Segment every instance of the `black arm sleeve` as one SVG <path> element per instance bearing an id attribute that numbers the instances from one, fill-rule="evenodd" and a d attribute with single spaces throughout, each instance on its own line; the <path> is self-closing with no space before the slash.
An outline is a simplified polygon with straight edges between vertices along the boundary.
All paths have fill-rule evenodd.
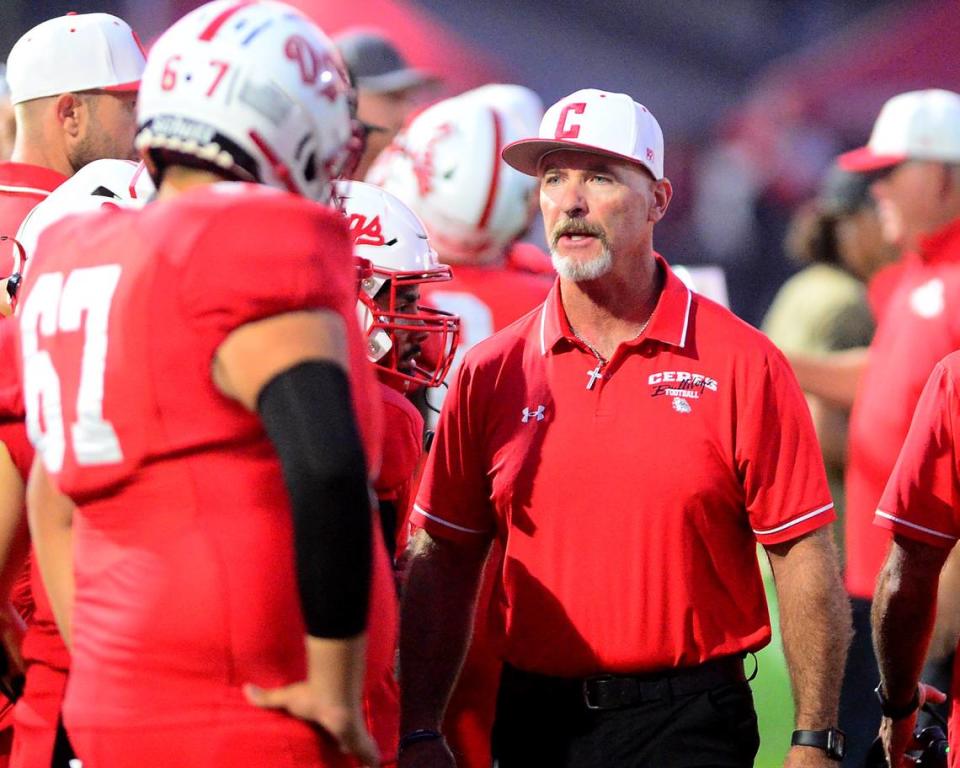
<path id="1" fill-rule="evenodd" d="M 278 454 L 292 506 L 297 575 L 302 608 L 308 633 L 314 637 L 345 638 L 361 633 L 366 626 L 371 578 L 372 548 L 372 521 L 365 457 L 352 406 L 348 380 L 342 367 L 329 361 L 307 361 L 283 372 L 266 384 L 258 395 L 257 406 L 261 421 Z"/>

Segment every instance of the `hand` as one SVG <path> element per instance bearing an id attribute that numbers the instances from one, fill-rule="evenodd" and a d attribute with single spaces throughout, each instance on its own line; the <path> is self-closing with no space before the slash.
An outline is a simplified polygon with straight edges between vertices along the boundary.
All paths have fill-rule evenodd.
<path id="1" fill-rule="evenodd" d="M 3 706 L 9 706 L 22 694 L 24 679 L 24 662 L 22 656 L 22 644 L 26 629 L 26 625 L 9 600 L 5 606 L 0 607 L 0 653 L 2 657 L 0 661 L 0 692 L 9 699 L 10 703 Z"/>
<path id="2" fill-rule="evenodd" d="M 342 703 L 330 702 L 312 686 L 304 681 L 283 687 L 266 690 L 249 684 L 244 687 L 244 692 L 250 703 L 262 708 L 282 710 L 298 718 L 317 724 L 333 737 L 342 752 L 354 756 L 365 766 L 376 768 L 380 765 L 378 749 L 367 729 L 359 704 L 352 706 Z"/>
<path id="3" fill-rule="evenodd" d="M 913 743 L 913 734 L 917 717 L 918 710 L 899 720 L 893 720 L 886 717 L 882 718 L 879 732 L 888 764 L 892 768 L 909 768 L 913 765 L 903 756 Z M 946 700 L 946 694 L 930 685 L 920 683 L 919 707 L 922 707 L 925 702 L 941 703 Z"/>
<path id="4" fill-rule="evenodd" d="M 8 601 L 0 610 L 0 642 L 6 655 L 8 664 L 8 675 L 22 675 L 24 671 L 24 663 L 21 652 L 23 639 L 26 632 L 26 624 L 14 607 L 12 603 Z"/>
<path id="5" fill-rule="evenodd" d="M 398 763 L 398 768 L 456 768 L 456 762 L 444 738 L 426 741 L 410 745 L 401 752 Z"/>

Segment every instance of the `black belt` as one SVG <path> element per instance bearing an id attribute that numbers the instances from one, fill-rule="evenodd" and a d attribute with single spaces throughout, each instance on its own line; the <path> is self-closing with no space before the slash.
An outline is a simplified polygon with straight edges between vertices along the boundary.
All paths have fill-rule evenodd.
<path id="1" fill-rule="evenodd" d="M 579 679 L 549 677 L 510 668 L 504 672 L 525 687 L 536 688 L 549 695 L 561 695 L 565 692 L 572 694 L 576 691 L 586 708 L 592 710 L 613 710 L 646 703 L 701 693 L 724 685 L 746 681 L 743 666 L 743 656 L 737 655 L 715 659 L 694 667 L 676 668 L 643 675 L 602 674 Z"/>

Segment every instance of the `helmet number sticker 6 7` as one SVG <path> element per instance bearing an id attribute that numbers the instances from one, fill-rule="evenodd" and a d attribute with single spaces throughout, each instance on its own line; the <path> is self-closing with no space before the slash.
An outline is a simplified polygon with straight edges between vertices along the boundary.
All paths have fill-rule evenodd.
<path id="1" fill-rule="evenodd" d="M 63 467 L 67 433 L 62 406 L 61 380 L 49 352 L 40 348 L 40 337 L 51 338 L 61 332 L 75 332 L 82 329 L 84 333 L 76 405 L 76 419 L 70 426 L 69 434 L 77 464 L 82 466 L 110 464 L 122 461 L 122 451 L 112 424 L 103 417 L 104 378 L 106 363 L 108 322 L 110 307 L 121 273 L 121 266 L 114 264 L 73 270 L 65 277 L 62 272 L 42 273 L 27 297 L 20 319 L 24 364 L 24 393 L 28 436 L 41 455 L 47 470 L 57 474 Z"/>

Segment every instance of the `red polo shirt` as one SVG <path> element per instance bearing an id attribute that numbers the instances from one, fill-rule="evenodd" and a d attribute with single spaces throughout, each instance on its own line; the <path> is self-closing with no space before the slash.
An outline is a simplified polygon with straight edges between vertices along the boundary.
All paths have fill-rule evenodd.
<path id="1" fill-rule="evenodd" d="M 960 351 L 948 356 L 935 366 L 921 395 L 907 436 L 876 513 L 875 525 L 888 531 L 938 547 L 952 547 L 960 537 L 960 460 L 958 438 L 960 434 Z M 955 666 L 951 694 L 953 701 L 949 724 L 951 747 L 951 766 L 957 766 L 956 756 L 960 747 L 960 672 Z"/>
<path id="2" fill-rule="evenodd" d="M 22 163 L 6 162 L 0 164 L 0 235 L 15 236 L 23 220 L 31 209 L 44 199 L 66 179 L 62 174 L 44 167 Z"/>
<path id="3" fill-rule="evenodd" d="M 957 440 L 960 418 L 960 352 L 955 352 L 936 365 L 921 395 L 907 436 L 876 513 L 874 523 L 881 528 L 940 547 L 952 547 L 960 536 L 960 468 Z"/>
<path id="4" fill-rule="evenodd" d="M 593 388 L 586 388 L 597 360 L 573 335 L 561 305 L 558 283 L 543 305 L 468 352 L 447 398 L 414 513 L 414 522 L 438 537 L 498 537 L 506 552 L 497 588 L 506 614 L 505 659 L 519 668 L 546 674 L 576 676 L 602 671 L 637 672 L 697 664 L 713 658 L 763 646 L 771 636 L 755 546 L 787 541 L 828 523 L 834 518 L 819 451 L 805 402 L 786 360 L 764 336 L 720 306 L 689 291 L 658 256 L 666 282 L 646 333 L 619 347 Z"/>
<path id="5" fill-rule="evenodd" d="M 874 514 L 908 431 L 912 415 L 927 378 L 937 362 L 960 346 L 960 219 L 922 243 L 919 252 L 905 257 L 900 278 L 888 301 L 870 348 L 868 366 L 859 387 L 849 423 L 848 464 L 846 474 L 846 583 L 850 595 L 863 599 L 872 599 L 876 579 L 888 548 L 889 534 L 873 525 Z"/>

